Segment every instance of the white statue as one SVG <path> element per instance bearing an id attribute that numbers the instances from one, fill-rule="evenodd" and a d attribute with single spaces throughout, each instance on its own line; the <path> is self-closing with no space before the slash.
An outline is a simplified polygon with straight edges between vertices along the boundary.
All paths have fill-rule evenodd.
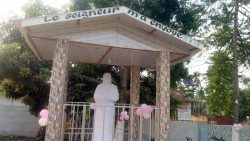
<path id="1" fill-rule="evenodd" d="M 115 116 L 115 109 L 114 105 L 115 103 L 119 98 L 118 90 L 116 86 L 115 85 L 111 83 L 111 74 L 109 73 L 104 73 L 102 83 L 98 85 L 95 91 L 94 96 L 95 101 L 96 105 L 96 108 L 94 116 L 94 128 L 92 141 L 112 141 L 113 139 L 114 126 Z"/>

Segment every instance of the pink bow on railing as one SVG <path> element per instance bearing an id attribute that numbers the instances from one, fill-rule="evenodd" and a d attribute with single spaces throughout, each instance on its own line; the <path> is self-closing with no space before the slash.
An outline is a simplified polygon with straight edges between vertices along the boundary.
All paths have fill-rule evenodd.
<path id="1" fill-rule="evenodd" d="M 138 116 L 142 116 L 146 119 L 149 119 L 151 115 L 152 110 L 153 111 L 152 107 L 145 104 L 143 104 L 137 109 L 136 113 Z"/>
<path id="2" fill-rule="evenodd" d="M 129 114 L 128 116 L 127 111 L 122 111 L 120 114 L 119 120 L 121 121 L 125 121 L 129 120 Z"/>
<path id="3" fill-rule="evenodd" d="M 242 124 L 234 124 L 234 127 L 236 131 L 240 131 L 243 127 Z"/>

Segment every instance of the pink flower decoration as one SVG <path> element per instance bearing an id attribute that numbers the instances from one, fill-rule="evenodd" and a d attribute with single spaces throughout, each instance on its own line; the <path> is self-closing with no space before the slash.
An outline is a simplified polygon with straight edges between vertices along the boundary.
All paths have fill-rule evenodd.
<path id="1" fill-rule="evenodd" d="M 42 126 L 46 126 L 48 121 L 48 118 L 43 118 L 43 117 L 39 119 L 39 125 Z"/>
<path id="2" fill-rule="evenodd" d="M 242 124 L 234 124 L 234 127 L 236 131 L 240 131 L 243 127 Z"/>
<path id="3" fill-rule="evenodd" d="M 142 116 L 146 119 L 149 119 L 151 116 L 151 114 L 145 114 Z"/>
<path id="4" fill-rule="evenodd" d="M 141 107 L 137 109 L 136 113 L 138 116 L 142 116 L 143 114 L 142 108 Z"/>
<path id="5" fill-rule="evenodd" d="M 40 111 L 39 115 L 43 118 L 48 118 L 48 110 L 46 109 L 44 109 Z"/>
<path id="6" fill-rule="evenodd" d="M 138 116 L 142 116 L 147 119 L 150 118 L 151 112 L 153 111 L 152 107 L 145 104 L 143 104 L 137 109 L 136 113 Z"/>
<path id="7" fill-rule="evenodd" d="M 119 120 L 124 121 L 130 120 L 129 119 L 129 117 L 126 111 L 122 111 L 120 114 Z"/>

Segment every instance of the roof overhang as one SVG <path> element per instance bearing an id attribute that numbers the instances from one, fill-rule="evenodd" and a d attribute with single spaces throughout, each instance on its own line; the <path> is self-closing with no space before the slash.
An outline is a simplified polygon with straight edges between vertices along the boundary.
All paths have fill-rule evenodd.
<path id="1" fill-rule="evenodd" d="M 58 15 L 53 15 L 28 19 L 17 20 L 15 24 L 20 30 L 26 41 L 39 59 L 52 60 L 53 58 L 53 54 L 57 39 L 61 38 L 65 38 L 70 41 L 69 58 L 70 61 L 77 61 L 89 63 L 105 64 L 125 66 L 138 66 L 150 68 L 155 68 L 155 59 L 158 52 L 163 51 L 169 51 L 171 54 L 170 58 L 172 64 L 178 63 L 187 59 L 202 49 L 204 45 L 200 43 L 188 36 L 182 34 L 158 22 L 140 14 L 126 7 L 113 7 L 94 10 L 79 11 Z"/>

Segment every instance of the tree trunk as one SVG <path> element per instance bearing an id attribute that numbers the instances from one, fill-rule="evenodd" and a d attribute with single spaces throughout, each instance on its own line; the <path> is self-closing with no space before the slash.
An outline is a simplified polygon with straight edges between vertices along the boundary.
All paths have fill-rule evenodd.
<path id="1" fill-rule="evenodd" d="M 119 100 L 120 98 L 120 103 L 128 103 L 129 101 L 129 93 L 127 89 L 128 85 L 128 78 L 129 68 L 127 67 L 123 67 L 125 68 L 121 71 L 120 76 L 121 80 L 120 78 L 121 84 L 121 89 L 120 96 Z"/>
<path id="2" fill-rule="evenodd" d="M 162 51 L 161 53 L 160 51 L 156 58 L 156 106 L 158 109 L 156 113 L 156 126 L 160 126 L 158 127 L 156 127 L 156 132 L 155 130 L 156 136 L 156 140 L 163 141 L 170 141 L 170 52 L 168 52 Z"/>
<path id="3" fill-rule="evenodd" d="M 233 89 L 233 103 L 234 107 L 233 114 L 234 122 L 237 123 L 239 122 L 239 92 L 238 75 L 238 50 L 237 52 L 238 45 L 237 41 L 238 41 L 237 37 L 238 29 L 238 17 L 239 5 L 239 1 L 237 0 L 235 0 L 235 5 L 234 22 L 234 28 L 232 48 L 233 52 L 233 65 L 234 69 L 233 76 L 234 80 Z"/>
<path id="4" fill-rule="evenodd" d="M 140 89 L 140 67 L 138 67 L 132 66 L 130 70 L 130 106 L 137 107 L 139 107 Z M 130 130 L 130 139 L 133 141 L 141 140 L 138 137 L 139 118 L 140 117 L 136 116 L 136 108 L 135 108 L 130 111 L 130 115 L 132 115 L 130 119 L 130 124 L 129 122 Z"/>

